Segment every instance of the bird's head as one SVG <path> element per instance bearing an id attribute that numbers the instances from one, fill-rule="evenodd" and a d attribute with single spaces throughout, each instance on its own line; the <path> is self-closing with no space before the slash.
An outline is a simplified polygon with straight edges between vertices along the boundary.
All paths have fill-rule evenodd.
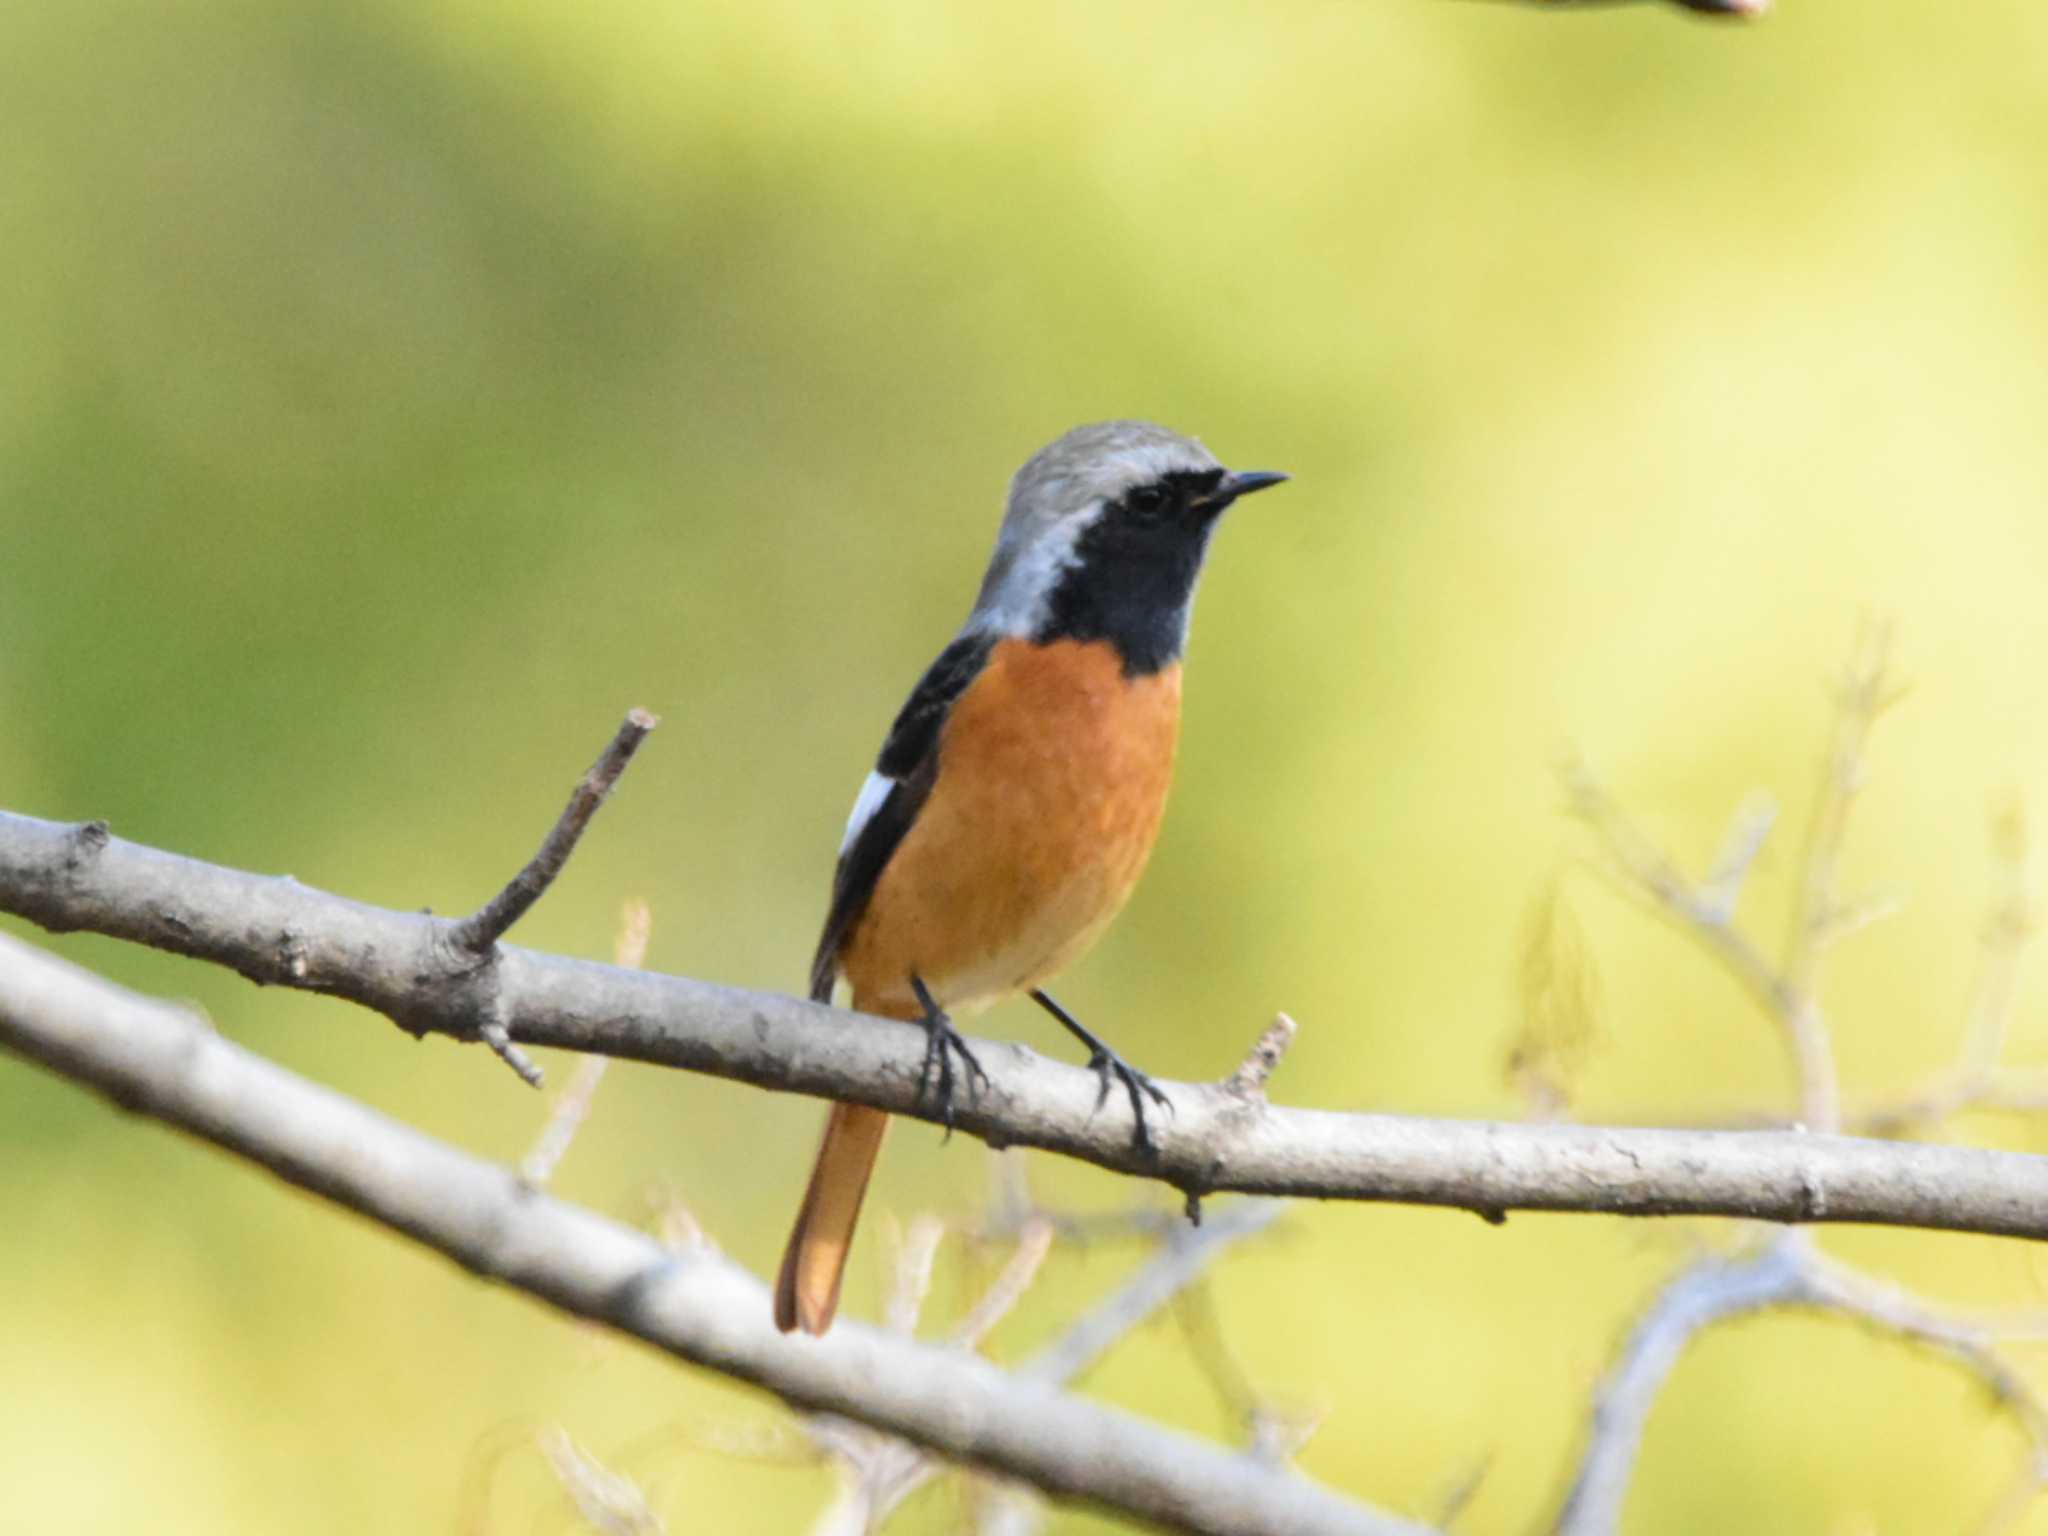
<path id="1" fill-rule="evenodd" d="M 1229 472 L 1200 441 L 1145 421 L 1119 420 L 1078 426 L 1033 455 L 1013 478 L 1004 521 L 975 609 L 974 623 L 989 632 L 1028 635 L 1041 629 L 1061 585 L 1095 559 L 1118 568 L 1102 572 L 1107 580 L 1129 565 L 1185 571 L 1189 589 L 1214 521 L 1239 497 L 1287 480 L 1287 475 L 1263 471 Z"/>

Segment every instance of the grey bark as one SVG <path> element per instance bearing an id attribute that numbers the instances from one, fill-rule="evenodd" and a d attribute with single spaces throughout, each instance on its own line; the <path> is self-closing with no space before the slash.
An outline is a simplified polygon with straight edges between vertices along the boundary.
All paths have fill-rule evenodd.
<path id="1" fill-rule="evenodd" d="M 1008 1043 L 973 1042 L 993 1083 L 957 1108 L 957 1128 L 991 1144 L 1031 1146 L 1173 1185 L 1194 1196 L 1224 1191 L 1459 1207 L 1494 1219 L 1514 1210 L 1733 1216 L 1794 1223 L 1850 1222 L 2048 1238 L 2048 1159 L 2016 1153 L 1781 1131 L 1713 1131 L 1475 1122 L 1281 1108 L 1239 1085 L 1162 1082 L 1175 1110 L 1161 1122 L 1156 1155 L 1134 1147 L 1128 1113 L 1114 1097 L 1099 1110 L 1097 1077 Z M 474 1039 L 486 1024 L 500 1024 L 514 1042 L 620 1056 L 935 1120 L 920 1092 L 921 1029 L 783 997 L 500 946 L 481 960 L 450 943 L 448 920 L 372 907 L 299 884 L 202 863 L 113 838 L 101 824 L 63 825 L 0 813 L 0 908 L 55 930 L 86 929 L 225 965 L 254 980 L 350 998 L 413 1031 Z"/>

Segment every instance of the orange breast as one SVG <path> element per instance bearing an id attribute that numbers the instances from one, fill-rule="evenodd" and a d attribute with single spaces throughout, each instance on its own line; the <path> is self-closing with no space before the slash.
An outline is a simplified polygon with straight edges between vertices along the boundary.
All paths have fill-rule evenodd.
<path id="1" fill-rule="evenodd" d="M 1114 648 L 1064 639 L 1043 646 L 1007 639 L 997 644 L 986 667 L 955 704 L 940 737 L 937 776 L 930 796 L 878 881 L 869 905 L 842 948 L 841 961 L 861 1007 L 894 1011 L 913 1006 L 908 977 L 919 974 L 948 1010 L 966 1011 L 1042 983 L 1085 950 L 1126 902 L 1154 845 L 1169 785 L 1180 717 L 1180 668 L 1127 680 Z"/>

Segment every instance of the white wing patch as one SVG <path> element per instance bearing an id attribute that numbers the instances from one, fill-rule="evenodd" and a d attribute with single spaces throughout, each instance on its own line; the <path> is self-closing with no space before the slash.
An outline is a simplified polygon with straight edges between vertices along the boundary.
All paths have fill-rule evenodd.
<path id="1" fill-rule="evenodd" d="M 860 790 L 850 815 L 839 851 L 842 856 L 881 807 L 892 790 L 896 787 L 897 781 L 876 771 L 871 771 Z"/>

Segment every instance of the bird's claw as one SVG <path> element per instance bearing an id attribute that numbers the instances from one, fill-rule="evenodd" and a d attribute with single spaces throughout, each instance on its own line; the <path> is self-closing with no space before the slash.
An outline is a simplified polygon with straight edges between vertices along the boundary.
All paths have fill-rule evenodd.
<path id="1" fill-rule="evenodd" d="M 952 1058 L 956 1053 L 964 1065 L 969 1100 L 978 1100 L 980 1088 L 990 1082 L 988 1075 L 948 1017 L 920 985 L 918 993 L 927 1010 L 922 1022 L 927 1034 L 926 1049 L 919 1076 L 918 1100 L 922 1103 L 931 1092 L 948 1140 L 954 1130 L 955 1072 Z"/>
<path id="2" fill-rule="evenodd" d="M 1104 1107 L 1116 1081 L 1121 1081 L 1128 1095 L 1135 1121 L 1134 1143 L 1140 1151 L 1150 1154 L 1159 1150 L 1147 1120 L 1144 1099 L 1149 1098 L 1171 1115 L 1175 1112 L 1172 1102 L 1147 1074 L 1131 1066 L 1106 1046 L 1098 1043 L 1093 1049 L 1088 1065 L 1099 1077 L 1099 1089 L 1095 1108 L 1098 1112 Z"/>

